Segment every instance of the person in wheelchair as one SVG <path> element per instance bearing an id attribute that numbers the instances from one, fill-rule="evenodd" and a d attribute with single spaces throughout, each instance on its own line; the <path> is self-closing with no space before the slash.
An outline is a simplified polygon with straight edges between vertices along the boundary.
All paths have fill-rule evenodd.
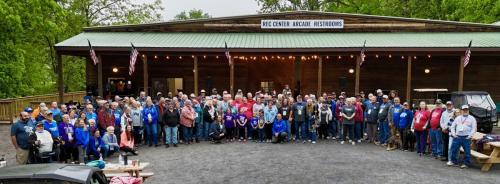
<path id="1" fill-rule="evenodd" d="M 34 163 L 48 163 L 52 162 L 52 158 L 55 154 L 54 150 L 53 152 L 54 141 L 50 133 L 46 130 L 44 130 L 43 123 L 44 122 L 38 122 L 36 126 L 35 133 L 31 134 L 30 137 L 30 142 L 32 146 L 32 152 L 34 160 Z"/>

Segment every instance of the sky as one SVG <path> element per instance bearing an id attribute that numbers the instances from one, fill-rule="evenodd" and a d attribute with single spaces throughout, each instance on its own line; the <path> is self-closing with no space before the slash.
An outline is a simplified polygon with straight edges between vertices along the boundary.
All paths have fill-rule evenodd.
<path id="1" fill-rule="evenodd" d="M 223 17 L 228 16 L 243 15 L 256 14 L 259 8 L 258 3 L 254 0 L 162 0 L 163 6 L 165 9 L 163 13 L 163 21 L 171 20 L 178 14 L 183 11 L 188 11 L 192 9 L 201 9 L 213 17 Z M 136 0 L 139 2 L 150 2 L 154 0 Z"/>

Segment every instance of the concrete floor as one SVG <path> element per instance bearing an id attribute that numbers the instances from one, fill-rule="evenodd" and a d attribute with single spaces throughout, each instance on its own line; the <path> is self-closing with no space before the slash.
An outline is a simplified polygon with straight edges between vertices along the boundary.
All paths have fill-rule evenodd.
<path id="1" fill-rule="evenodd" d="M 181 145 L 177 148 L 153 147 L 141 147 L 139 156 L 132 156 L 128 159 L 139 159 L 143 162 L 151 162 L 151 166 L 146 170 L 156 173 L 146 183 L 433 183 L 500 183 L 500 165 L 495 165 L 490 172 L 481 172 L 478 166 L 463 170 L 455 167 L 447 167 L 444 162 L 428 157 L 419 157 L 413 152 L 392 151 L 388 152 L 384 148 L 370 144 L 344 145 L 331 141 L 321 141 L 317 144 L 289 144 L 231 143 L 214 145 L 205 142 L 193 145 Z M 5 154 L 10 166 L 14 163 L 14 151 L 9 139 L 9 126 L 1 125 L 0 130 L 0 156 Z M 110 162 L 117 162 L 114 157 Z M 499 132 L 498 128 L 495 132 Z"/>

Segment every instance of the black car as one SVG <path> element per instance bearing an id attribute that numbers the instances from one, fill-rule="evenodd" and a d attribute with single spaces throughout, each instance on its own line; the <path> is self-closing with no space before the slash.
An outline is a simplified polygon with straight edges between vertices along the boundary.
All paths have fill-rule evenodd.
<path id="1" fill-rule="evenodd" d="M 12 183 L 19 184 L 43 184 L 47 183 L 54 184 L 102 184 L 108 183 L 105 176 L 101 170 L 99 169 L 83 165 L 59 164 L 33 164 L 29 165 L 21 165 L 10 167 L 0 169 L 0 184 L 8 184 Z"/>

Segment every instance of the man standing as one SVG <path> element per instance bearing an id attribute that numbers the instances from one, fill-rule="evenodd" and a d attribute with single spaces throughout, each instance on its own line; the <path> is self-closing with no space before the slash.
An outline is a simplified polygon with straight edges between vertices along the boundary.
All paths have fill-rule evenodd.
<path id="1" fill-rule="evenodd" d="M 369 102 L 366 108 L 366 114 L 365 119 L 367 127 L 368 139 L 369 142 L 375 142 L 375 137 L 377 130 L 377 124 L 379 104 L 377 103 L 376 98 L 375 96 L 371 96 L 370 99 L 370 104 Z"/>
<path id="2" fill-rule="evenodd" d="M 446 104 L 446 110 L 442 112 L 441 118 L 440 121 L 440 126 L 442 131 L 443 147 L 443 152 L 442 157 L 443 155 L 442 161 L 448 161 L 452 159 L 450 158 L 449 157 L 449 149 L 448 149 L 451 145 L 450 140 L 449 129 L 454 119 L 454 116 L 455 110 L 451 101 L 447 101 Z"/>
<path id="3" fill-rule="evenodd" d="M 292 108 L 289 119 L 291 121 L 295 121 L 296 133 L 296 142 L 300 142 L 299 141 L 300 134 L 302 134 L 302 139 L 305 144 L 306 137 L 307 135 L 306 130 L 309 127 L 306 127 L 304 121 L 305 123 L 306 118 L 305 113 L 305 105 L 302 100 L 302 96 L 298 95 L 296 98 L 296 102 L 292 107 Z"/>
<path id="4" fill-rule="evenodd" d="M 460 147 L 463 147 L 465 155 L 463 164 L 461 166 L 462 170 L 466 168 L 470 165 L 471 161 L 471 148 L 470 148 L 472 136 L 476 133 L 477 129 L 477 124 L 476 119 L 469 114 L 469 106 L 464 104 L 461 108 L 462 112 L 461 116 L 456 117 L 452 124 L 450 129 L 453 140 L 451 148 L 451 162 L 448 162 L 447 166 L 452 166 L 458 163 L 457 155 Z"/>
<path id="5" fill-rule="evenodd" d="M 383 95 L 383 101 L 381 105 L 380 103 L 379 113 L 378 111 L 379 130 L 379 141 L 382 146 L 386 146 L 388 138 L 389 138 L 389 133 L 388 116 L 388 112 L 391 104 L 389 102 L 389 98 L 387 95 Z"/>
<path id="6" fill-rule="evenodd" d="M 443 156 L 443 146 L 442 133 L 440 123 L 441 118 L 443 110 L 442 107 L 442 103 L 440 99 L 436 99 L 436 107 L 431 111 L 430 126 L 430 137 L 432 150 L 432 154 L 436 159 L 440 159 L 441 156 Z"/>
<path id="7" fill-rule="evenodd" d="M 20 113 L 20 117 L 21 119 L 19 120 L 11 126 L 11 140 L 13 145 L 16 150 L 16 160 L 17 164 L 21 165 L 23 164 L 27 164 L 29 152 L 29 137 L 33 132 L 34 127 L 33 122 L 29 121 L 30 118 L 28 113 L 24 111 Z"/>

